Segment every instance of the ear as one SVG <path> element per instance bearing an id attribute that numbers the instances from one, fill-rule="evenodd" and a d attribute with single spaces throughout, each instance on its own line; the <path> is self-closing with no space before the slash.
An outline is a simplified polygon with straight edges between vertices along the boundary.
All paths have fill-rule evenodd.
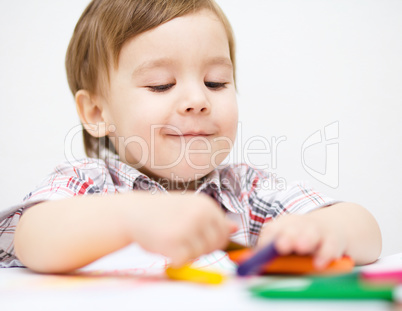
<path id="1" fill-rule="evenodd" d="M 109 134 L 108 127 L 103 117 L 102 111 L 103 107 L 100 101 L 100 97 L 95 96 L 91 95 L 88 91 L 84 90 L 79 90 L 75 96 L 76 108 L 80 119 L 82 124 L 85 129 L 91 136 L 96 137 L 101 137 L 105 136 Z"/>

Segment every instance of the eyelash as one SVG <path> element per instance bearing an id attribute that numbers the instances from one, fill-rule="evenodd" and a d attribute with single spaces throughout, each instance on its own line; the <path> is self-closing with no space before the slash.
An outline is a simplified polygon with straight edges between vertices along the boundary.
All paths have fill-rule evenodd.
<path id="1" fill-rule="evenodd" d="M 167 91 L 175 85 L 173 84 L 165 84 L 167 85 L 150 86 L 147 87 L 150 91 L 155 92 L 159 92 L 159 93 Z"/>
<path id="2" fill-rule="evenodd" d="M 148 89 L 153 92 L 160 93 L 165 92 L 172 88 L 175 84 L 164 84 L 166 85 L 151 86 L 147 86 Z M 209 82 L 205 82 L 205 86 L 213 90 L 219 90 L 225 88 L 227 83 Z"/>
<path id="3" fill-rule="evenodd" d="M 211 82 L 205 82 L 205 85 L 209 88 L 213 89 L 214 90 L 219 90 L 225 88 L 227 83 Z"/>

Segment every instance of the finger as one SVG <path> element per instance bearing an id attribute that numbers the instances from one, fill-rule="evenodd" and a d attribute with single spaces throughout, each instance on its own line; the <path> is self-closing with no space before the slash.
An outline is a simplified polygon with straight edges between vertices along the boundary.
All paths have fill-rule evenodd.
<path id="1" fill-rule="evenodd" d="M 297 228 L 286 226 L 288 227 L 283 227 L 279 232 L 278 230 L 277 236 L 275 240 L 275 246 L 278 252 L 282 255 L 287 255 L 295 251 L 296 249 L 297 242 L 300 232 L 300 230 L 295 229 Z"/>
<path id="2" fill-rule="evenodd" d="M 205 248 L 204 252 L 209 253 L 217 249 L 219 249 L 223 248 L 229 239 L 228 240 L 228 235 L 227 233 L 225 234 L 224 230 L 220 230 L 218 226 L 215 225 L 210 227 L 205 230 L 204 231 L 204 242 Z"/>
<path id="3" fill-rule="evenodd" d="M 229 245 L 231 242 L 230 238 L 232 234 L 234 234 L 238 229 L 237 225 L 235 224 L 230 224 L 229 229 L 229 231 L 227 235 L 221 239 L 222 243 L 218 246 L 218 249 L 225 250 L 229 247 Z"/>
<path id="4" fill-rule="evenodd" d="M 295 242 L 293 237 L 289 235 L 280 235 L 275 241 L 275 247 L 278 253 L 282 255 L 287 255 L 291 254 L 294 249 L 294 246 Z"/>
<path id="5" fill-rule="evenodd" d="M 323 269 L 328 266 L 329 263 L 333 260 L 340 257 L 341 255 L 341 250 L 334 239 L 330 237 L 322 241 L 322 243 L 318 250 L 314 260 L 314 264 L 317 269 Z"/>
<path id="6" fill-rule="evenodd" d="M 319 246 L 320 240 L 320 235 L 317 229 L 315 228 L 308 228 L 299 233 L 295 243 L 294 251 L 298 254 L 301 255 L 311 254 L 316 252 Z"/>
<path id="7" fill-rule="evenodd" d="M 190 243 L 189 250 L 190 250 L 189 253 L 190 258 L 188 259 L 194 259 L 208 252 L 206 243 L 207 243 L 205 239 L 204 234 L 200 234 L 195 237 L 193 237 Z"/>
<path id="8" fill-rule="evenodd" d="M 222 217 L 222 218 L 215 219 L 211 222 L 210 229 L 204 233 L 209 234 L 205 237 L 210 247 L 209 250 L 210 252 L 214 250 L 220 249 L 224 249 L 228 245 L 230 236 L 233 233 L 237 231 L 237 224 L 230 220 L 226 218 Z"/>
<path id="9" fill-rule="evenodd" d="M 237 224 L 232 221 L 229 221 L 228 225 L 229 229 L 229 233 L 231 234 L 235 233 L 238 229 L 238 228 Z"/>
<path id="10" fill-rule="evenodd" d="M 174 253 L 170 256 L 167 256 L 171 258 L 171 266 L 175 268 L 179 268 L 185 264 L 190 260 L 191 256 L 191 252 L 188 246 L 184 244 L 175 248 L 175 249 Z"/>
<path id="11" fill-rule="evenodd" d="M 258 240 L 257 243 L 256 250 L 260 249 L 266 245 L 267 245 L 273 241 L 274 241 L 278 233 L 279 229 L 279 227 L 274 223 L 269 223 L 271 224 L 266 224 L 262 229 Z"/>

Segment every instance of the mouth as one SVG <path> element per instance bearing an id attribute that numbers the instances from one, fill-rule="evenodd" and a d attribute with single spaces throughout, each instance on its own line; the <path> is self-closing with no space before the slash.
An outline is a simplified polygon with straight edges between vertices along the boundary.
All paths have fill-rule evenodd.
<path id="1" fill-rule="evenodd" d="M 188 131 L 172 130 L 168 130 L 163 133 L 167 136 L 180 137 L 205 137 L 212 136 L 213 134 L 212 132 L 199 130 L 197 131 Z"/>
<path id="2" fill-rule="evenodd" d="M 217 133 L 213 130 L 206 130 L 199 128 L 192 128 L 194 129 L 188 128 L 186 130 L 171 126 L 172 127 L 167 127 L 163 129 L 162 128 L 161 134 L 163 134 L 167 137 L 175 138 L 179 138 L 184 137 L 182 138 L 190 139 L 196 137 L 203 138 L 207 138 L 216 134 Z"/>
<path id="3" fill-rule="evenodd" d="M 206 136 L 210 136 L 213 134 L 201 133 L 185 133 L 181 134 L 166 134 L 169 136 L 179 136 L 177 137 L 184 136 L 203 136 L 208 137 Z"/>
<path id="4" fill-rule="evenodd" d="M 165 136 L 174 137 L 182 137 L 186 138 L 199 137 L 209 137 L 213 135 L 213 134 L 194 133 L 185 133 L 180 135 L 176 134 L 168 134 Z"/>

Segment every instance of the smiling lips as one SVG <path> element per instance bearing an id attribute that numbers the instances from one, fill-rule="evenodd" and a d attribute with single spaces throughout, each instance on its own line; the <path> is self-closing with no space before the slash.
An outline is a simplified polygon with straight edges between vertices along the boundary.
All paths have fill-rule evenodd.
<path id="1" fill-rule="evenodd" d="M 211 134 L 207 134 L 203 132 L 187 132 L 182 134 L 175 133 L 177 134 L 170 133 L 166 134 L 166 136 L 171 138 L 171 139 L 179 141 L 179 142 L 183 140 L 186 142 L 189 142 L 194 140 L 198 141 L 199 140 L 209 140 L 209 137 L 213 135 Z"/>
<path id="2" fill-rule="evenodd" d="M 207 137 L 213 135 L 211 132 L 201 131 L 191 131 L 193 130 L 186 131 L 182 131 L 178 129 L 175 128 L 174 130 L 172 129 L 166 129 L 163 133 L 167 136 L 180 137 Z"/>
<path id="3" fill-rule="evenodd" d="M 212 134 L 194 133 L 186 133 L 181 135 L 175 134 L 167 134 L 168 137 L 177 138 L 183 138 L 187 140 L 188 139 L 197 138 L 206 138 L 212 135 Z"/>
<path id="4" fill-rule="evenodd" d="M 185 133 L 180 135 L 178 134 L 168 134 L 168 136 L 177 136 L 192 137 L 192 136 L 196 137 L 200 136 L 205 137 L 212 135 L 213 134 L 199 133 L 195 133 L 191 132 L 189 133 Z"/>

